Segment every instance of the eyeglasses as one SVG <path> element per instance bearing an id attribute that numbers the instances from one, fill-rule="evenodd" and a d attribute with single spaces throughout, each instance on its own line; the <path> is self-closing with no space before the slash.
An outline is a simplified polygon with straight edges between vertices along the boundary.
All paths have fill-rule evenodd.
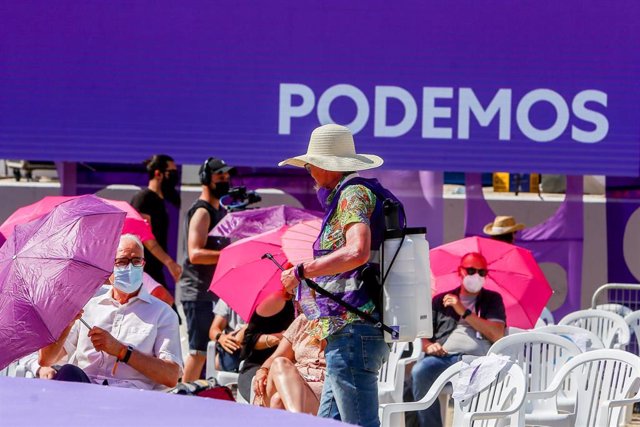
<path id="1" fill-rule="evenodd" d="M 135 257 L 129 258 L 123 257 L 121 258 L 117 258 L 114 263 L 115 268 L 116 267 L 121 268 L 127 267 L 130 263 L 135 267 L 141 267 L 145 265 L 145 259 L 141 257 Z"/>
<path id="2" fill-rule="evenodd" d="M 472 275 L 476 274 L 476 273 L 482 277 L 484 277 L 487 275 L 488 271 L 489 270 L 483 269 L 479 269 L 472 267 L 467 267 L 465 269 L 468 275 Z"/>
<path id="3" fill-rule="evenodd" d="M 311 173 L 311 164 L 307 163 L 304 166 L 305 170 L 309 173 Z"/>

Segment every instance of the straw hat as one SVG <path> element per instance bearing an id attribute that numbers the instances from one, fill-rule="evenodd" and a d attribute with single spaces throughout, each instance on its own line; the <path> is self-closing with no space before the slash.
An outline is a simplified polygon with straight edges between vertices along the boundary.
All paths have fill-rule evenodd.
<path id="1" fill-rule="evenodd" d="M 296 157 L 289 158 L 279 163 L 279 166 L 290 165 L 298 167 L 303 167 L 308 163 L 325 170 L 339 172 L 357 171 L 370 169 L 378 167 L 383 164 L 383 160 L 379 157 L 375 155 L 363 154 L 356 154 L 353 137 L 349 129 L 343 126 L 332 124 L 328 124 L 316 128 L 312 133 L 309 141 L 307 153 Z"/>
<path id="2" fill-rule="evenodd" d="M 521 223 L 517 223 L 513 216 L 497 216 L 493 222 L 488 224 L 483 228 L 483 232 L 488 235 L 492 235 L 493 236 L 511 233 L 524 229 L 525 225 Z"/>

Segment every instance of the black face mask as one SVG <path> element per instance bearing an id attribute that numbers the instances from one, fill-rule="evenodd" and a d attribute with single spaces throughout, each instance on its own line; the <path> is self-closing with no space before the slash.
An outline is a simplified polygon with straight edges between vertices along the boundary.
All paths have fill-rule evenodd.
<path id="1" fill-rule="evenodd" d="M 169 170 L 171 171 L 166 171 L 161 185 L 162 185 L 163 189 L 171 189 L 175 187 L 178 183 L 178 174 L 177 170 Z"/>
<path id="2" fill-rule="evenodd" d="M 230 187 L 230 183 L 228 182 L 218 182 L 215 184 L 215 188 L 211 188 L 212 195 L 218 199 L 219 199 L 225 195 L 228 194 Z"/>

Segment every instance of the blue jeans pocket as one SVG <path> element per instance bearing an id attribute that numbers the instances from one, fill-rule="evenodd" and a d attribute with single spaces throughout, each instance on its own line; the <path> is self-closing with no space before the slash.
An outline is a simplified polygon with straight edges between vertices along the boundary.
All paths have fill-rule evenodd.
<path id="1" fill-rule="evenodd" d="M 389 348 L 382 335 L 377 335 L 375 336 L 361 336 L 362 350 L 364 366 L 363 366 L 366 371 L 372 372 L 377 374 L 382 366 L 382 365 L 388 358 Z"/>

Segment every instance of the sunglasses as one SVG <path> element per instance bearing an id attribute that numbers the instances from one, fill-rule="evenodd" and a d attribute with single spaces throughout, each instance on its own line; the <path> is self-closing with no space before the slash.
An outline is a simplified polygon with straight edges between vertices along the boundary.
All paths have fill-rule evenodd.
<path id="1" fill-rule="evenodd" d="M 476 274 L 476 273 L 482 277 L 484 277 L 488 274 L 488 270 L 486 269 L 479 269 L 472 267 L 468 267 L 464 269 L 466 271 L 468 275 L 472 275 Z"/>

